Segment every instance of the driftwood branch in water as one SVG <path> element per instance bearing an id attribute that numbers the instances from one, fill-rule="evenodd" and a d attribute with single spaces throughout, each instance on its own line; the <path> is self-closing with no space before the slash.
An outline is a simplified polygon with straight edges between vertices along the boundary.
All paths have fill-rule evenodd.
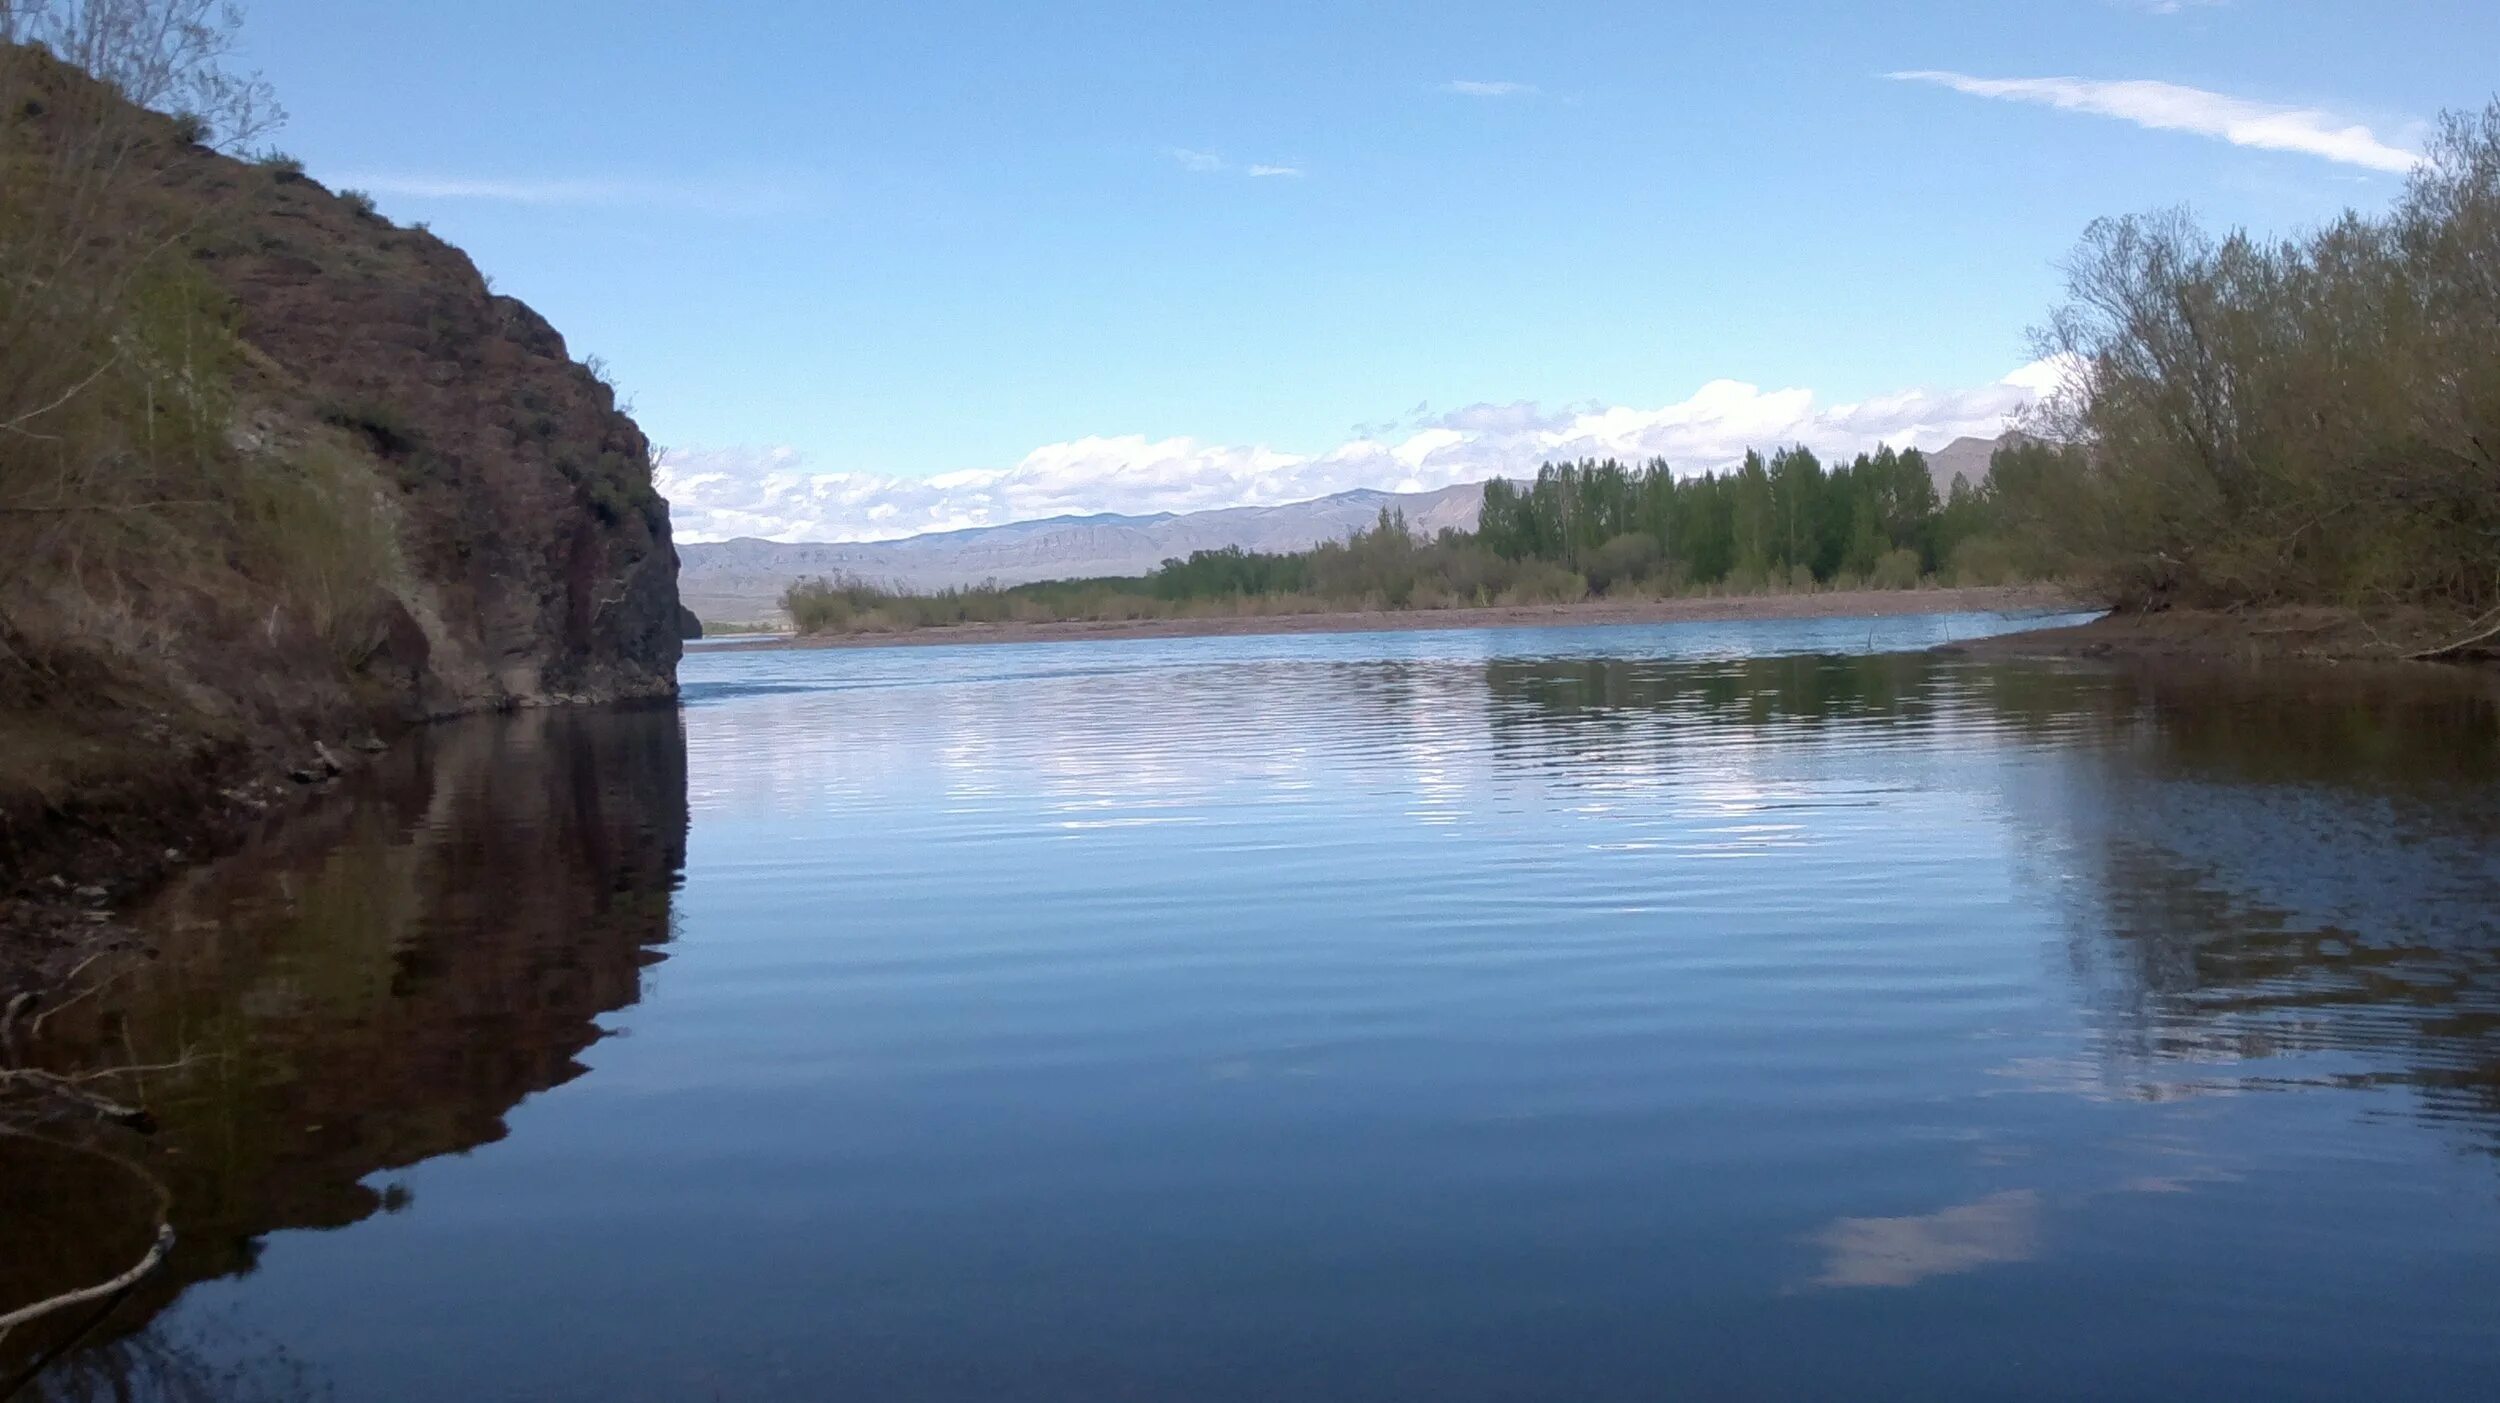
<path id="1" fill-rule="evenodd" d="M 131 1287 L 162 1263 L 173 1247 L 177 1238 L 170 1221 L 171 1194 L 162 1181 L 142 1166 L 118 1154 L 92 1146 L 78 1144 L 0 1125 L 0 1135 L 9 1135 L 105 1161 L 131 1174 L 144 1186 L 154 1201 L 156 1229 L 149 1247 L 134 1263 L 110 1278 L 0 1313 L 0 1335 L 39 1317 L 83 1303 L 109 1298 Z"/>
<path id="2" fill-rule="evenodd" d="M 99 1118 L 142 1133 L 153 1131 L 154 1121 L 143 1108 L 126 1105 L 88 1089 L 86 1083 L 148 1068 L 109 1068 L 85 1074 L 65 1075 L 26 1065 L 26 1044 L 51 1011 L 74 1003 L 103 986 L 99 981 L 46 1008 L 40 991 L 22 991 L 0 1005 L 0 1093 L 16 1086 L 67 1103 Z M 42 1134 L 0 1117 L 0 1134 L 104 1161 L 129 1174 L 143 1186 L 153 1202 L 155 1229 L 147 1249 L 133 1263 L 107 1279 L 0 1312 L 0 1337 L 34 1319 L 89 1302 L 112 1300 L 156 1269 L 171 1252 L 177 1237 L 171 1223 L 171 1193 L 161 1179 L 137 1162 L 99 1146 Z M 112 950 L 91 955 L 70 973 L 74 983 Z M 13 1392 L 15 1385 L 7 1385 L 0 1392 Z"/>
<path id="3" fill-rule="evenodd" d="M 81 984 L 81 980 L 88 970 L 100 962 L 124 953 L 124 948 L 117 942 L 89 955 L 61 979 L 60 986 L 76 990 L 66 998 L 54 1001 L 35 1010 L 33 1018 L 26 1024 L 25 1033 L 29 1039 L 39 1036 L 45 1022 L 55 1014 L 100 992 L 113 982 L 114 975 L 110 974 L 91 983 Z"/>
<path id="4" fill-rule="evenodd" d="M 135 1284 L 158 1266 L 170 1252 L 175 1242 L 175 1232 L 169 1224 L 160 1223 L 155 1237 L 147 1251 L 137 1262 L 112 1278 L 35 1302 L 0 1316 L 0 1332 L 59 1310 L 110 1296 Z"/>
<path id="5" fill-rule="evenodd" d="M 81 1083 L 93 1077 L 66 1077 L 36 1069 L 0 1068 L 0 1086 L 17 1083 L 76 1105 L 107 1121 L 144 1133 L 150 1133 L 154 1127 L 153 1117 L 143 1108 L 126 1105 L 88 1090 Z M 121 1069 L 112 1069 L 107 1075 L 118 1073 Z"/>
<path id="6" fill-rule="evenodd" d="M 75 1004 L 109 984 L 109 977 L 85 985 L 64 999 L 46 1005 L 41 991 L 21 991 L 0 1008 L 0 1092 L 15 1086 L 68 1103 L 112 1123 L 144 1133 L 152 1133 L 156 1123 L 144 1108 L 128 1105 L 88 1089 L 88 1083 L 147 1068 L 107 1068 L 83 1074 L 64 1075 L 28 1065 L 27 1045 L 52 1013 Z M 73 982 L 115 950 L 108 949 L 89 956 L 70 973 Z"/>
<path id="7" fill-rule="evenodd" d="M 2477 621 L 2467 635 L 2445 644 L 2406 655 L 2408 660 L 2437 660 L 2463 653 L 2483 643 L 2500 638 L 2500 610 L 2496 610 Z"/>
<path id="8" fill-rule="evenodd" d="M 0 1009 L 0 1067 L 16 1067 L 22 1065 L 24 1059 L 18 1030 L 20 1022 L 41 1003 L 40 991 L 26 990 L 14 995 Z"/>

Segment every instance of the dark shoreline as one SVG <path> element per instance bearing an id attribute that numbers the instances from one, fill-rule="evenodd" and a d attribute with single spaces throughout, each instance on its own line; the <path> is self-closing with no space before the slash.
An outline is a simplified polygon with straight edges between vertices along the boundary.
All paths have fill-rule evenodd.
<path id="1" fill-rule="evenodd" d="M 2416 610 L 2365 616 L 2352 609 L 2328 606 L 2284 605 L 2237 609 L 2170 609 L 2153 612 L 2113 612 L 2081 625 L 2019 631 L 1944 646 L 1955 654 L 2011 658 L 2146 660 L 2217 663 L 2305 662 L 2420 669 L 2488 665 L 2500 660 L 2500 649 L 2469 650 L 2434 662 L 2413 657 L 2464 635 L 2470 621 Z"/>
<path id="2" fill-rule="evenodd" d="M 438 724 L 539 706 L 451 710 L 419 720 L 367 717 L 353 730 L 331 726 L 328 740 L 317 742 L 267 723 L 218 740 L 168 733 L 153 769 L 133 768 L 89 784 L 74 806 L 54 806 L 36 823 L 19 814 L 12 864 L 0 872 L 0 999 L 23 990 L 47 991 L 65 969 L 116 943 L 144 954 L 125 918 L 184 872 L 209 864 L 316 807 L 380 758 Z M 674 698 L 618 697 L 551 703 L 550 708 L 674 706 Z"/>

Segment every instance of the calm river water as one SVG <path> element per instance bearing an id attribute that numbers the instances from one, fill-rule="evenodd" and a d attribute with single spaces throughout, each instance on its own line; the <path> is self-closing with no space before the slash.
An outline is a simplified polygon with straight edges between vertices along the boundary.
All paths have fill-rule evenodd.
<path id="1" fill-rule="evenodd" d="M 2007 623 L 1956 618 L 690 655 L 682 711 L 537 715 L 443 727 L 403 745 L 344 797 L 170 892 L 148 920 L 163 952 L 74 1028 L 103 1060 L 181 1065 L 146 1079 L 163 1130 L 132 1152 L 173 1190 L 176 1256 L 37 1381 L 34 1397 L 212 1399 L 1488 1399 L 2489 1396 L 2500 1370 L 2500 699 L 2490 678 L 1999 663 L 1916 650 Z M 108 1272 L 144 1243 L 148 1213 L 127 1178 L 21 1143 L 0 1162 L 0 1305 Z M 12 1373 L 53 1342 L 26 1331 L 0 1348 Z"/>

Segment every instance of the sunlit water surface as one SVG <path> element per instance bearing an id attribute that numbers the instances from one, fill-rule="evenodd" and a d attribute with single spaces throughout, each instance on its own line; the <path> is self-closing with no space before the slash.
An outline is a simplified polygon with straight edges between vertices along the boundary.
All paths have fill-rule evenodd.
<path id="1" fill-rule="evenodd" d="M 2500 713 L 2488 679 L 2140 672 L 1910 652 L 2006 623 L 1969 618 L 870 650 L 692 654 L 683 712 L 545 715 L 438 729 L 337 803 L 171 894 L 154 918 L 165 953 L 124 992 L 118 1055 L 194 1058 L 153 1085 L 183 1245 L 172 1266 L 43 1378 L 50 1396 L 624 1399 L 1377 1399 L 2490 1396 L 2500 1362 Z M 0 1209 L 4 1239 L 71 1280 L 142 1230 L 89 1173 L 33 1165 Z"/>

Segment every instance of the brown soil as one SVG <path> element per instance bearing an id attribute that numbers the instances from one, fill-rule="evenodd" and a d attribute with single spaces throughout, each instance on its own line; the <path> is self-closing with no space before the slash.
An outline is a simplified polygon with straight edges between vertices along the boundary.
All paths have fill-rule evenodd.
<path id="1" fill-rule="evenodd" d="M 2000 612 L 2097 608 L 2053 587 L 2027 586 L 1971 589 L 1874 590 L 1618 601 L 1592 601 L 1574 604 L 1402 611 L 1385 610 L 1233 617 L 958 625 L 901 632 L 803 636 L 718 643 L 706 651 L 839 647 L 867 647 L 1452 629 L 1577 626 L 1764 619 L 1880 617 L 1962 612 Z"/>
<path id="2" fill-rule="evenodd" d="M 2472 633 L 2471 620 L 2415 609 L 2370 613 L 2325 606 L 2275 606 L 2226 610 L 2171 609 L 2147 613 L 2115 613 L 2083 625 L 2001 635 L 1950 646 L 1953 651 L 1987 656 L 2076 658 L 2085 657 L 2254 661 L 2296 659 L 2315 661 L 2395 663 Z M 2500 657 L 2500 647 L 2489 645 L 2447 660 L 2488 663 Z"/>

